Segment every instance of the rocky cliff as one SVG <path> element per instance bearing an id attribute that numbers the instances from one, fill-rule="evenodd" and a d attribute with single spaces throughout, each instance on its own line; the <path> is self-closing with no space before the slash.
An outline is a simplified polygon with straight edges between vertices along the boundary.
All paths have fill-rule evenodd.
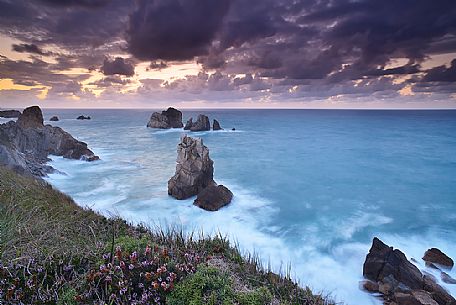
<path id="1" fill-rule="evenodd" d="M 72 159 L 80 159 L 88 161 L 98 160 L 99 158 L 88 148 L 86 143 L 76 140 L 68 133 L 61 128 L 43 124 L 43 118 L 41 110 L 38 106 L 33 106 L 25 109 L 16 122 L 11 121 L 0 125 L 0 163 L 21 173 L 30 174 L 37 176 L 43 176 L 52 171 L 51 167 L 45 165 L 50 154 Z"/>

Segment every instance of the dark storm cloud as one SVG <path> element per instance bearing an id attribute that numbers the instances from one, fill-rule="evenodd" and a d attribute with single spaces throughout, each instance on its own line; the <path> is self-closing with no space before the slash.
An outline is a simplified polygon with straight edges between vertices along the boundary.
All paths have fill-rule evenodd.
<path id="1" fill-rule="evenodd" d="M 318 91 L 324 91 L 321 96 L 344 94 L 368 95 L 378 91 L 377 96 L 395 96 L 393 92 L 405 86 L 392 83 L 394 78 L 408 76 L 407 85 L 417 86 L 417 90 L 448 90 L 448 86 L 442 83 L 455 82 L 455 63 L 423 71 L 424 62 L 434 55 L 456 52 L 456 2 L 452 0 L 433 2 L 426 0 L 381 1 L 377 0 L 161 0 L 0 0 L 0 33 L 19 39 L 22 44 L 17 44 L 13 49 L 31 54 L 33 68 L 23 62 L 14 62 L 19 68 L 35 75 L 10 71 L 11 75 L 16 75 L 19 82 L 32 82 L 38 80 L 45 72 L 44 64 L 33 56 L 49 54 L 43 50 L 50 50 L 56 63 L 46 69 L 63 70 L 73 68 L 100 69 L 106 75 L 134 75 L 133 61 L 151 61 L 148 68 L 159 70 L 180 61 L 195 60 L 203 66 L 201 74 L 166 83 L 165 88 L 199 93 L 205 90 L 219 92 L 251 90 L 254 94 L 264 91 L 288 95 L 291 86 L 296 87 L 294 96 L 318 96 Z M 112 55 L 132 58 L 128 63 L 120 57 L 113 60 L 104 59 Z M 116 83 L 114 79 L 104 79 L 100 86 Z M 51 76 L 44 80 L 50 83 L 58 81 Z M 51 46 L 59 47 L 59 51 L 52 50 Z"/>
<path id="2" fill-rule="evenodd" d="M 91 7 L 95 8 L 103 6 L 110 2 L 112 0 L 40 0 L 41 2 L 59 7 L 78 6 L 87 7 Z"/>
<path id="3" fill-rule="evenodd" d="M 13 50 L 20 53 L 32 53 L 40 55 L 46 55 L 47 53 L 45 52 L 35 44 L 27 44 L 23 43 L 25 44 L 13 44 L 12 47 Z"/>
<path id="4" fill-rule="evenodd" d="M 108 59 L 110 58 L 105 58 L 105 59 L 101 68 L 100 69 L 103 74 L 108 75 L 118 75 L 133 76 L 134 74 L 134 65 L 120 57 L 117 57 L 113 60 Z"/>
<path id="5" fill-rule="evenodd" d="M 456 59 L 453 59 L 451 63 L 450 67 L 442 66 L 436 67 L 429 70 L 427 72 L 423 78 L 424 83 L 425 82 L 456 82 Z"/>
<path id="6" fill-rule="evenodd" d="M 192 59 L 197 55 L 207 54 L 212 42 L 222 23 L 224 16 L 227 12 L 229 7 L 229 0 L 222 0 L 218 1 L 208 0 L 158 0 L 154 1 L 140 0 L 137 8 L 130 18 L 129 24 L 128 35 L 129 51 L 135 56 L 140 59 L 147 60 L 155 59 L 170 60 L 185 60 Z"/>

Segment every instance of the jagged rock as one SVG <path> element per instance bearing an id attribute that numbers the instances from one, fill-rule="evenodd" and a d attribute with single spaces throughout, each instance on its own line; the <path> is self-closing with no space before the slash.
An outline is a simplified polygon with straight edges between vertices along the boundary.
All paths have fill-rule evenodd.
<path id="1" fill-rule="evenodd" d="M 183 128 L 182 117 L 182 112 L 174 108 L 170 107 L 166 110 L 161 112 L 154 112 L 151 117 L 146 127 L 155 128 L 165 129 L 174 128 Z"/>
<path id="2" fill-rule="evenodd" d="M 59 121 L 59 118 L 56 116 L 52 116 L 49 121 Z"/>
<path id="3" fill-rule="evenodd" d="M 38 176 L 42 176 L 52 171 L 52 167 L 45 165 L 48 160 L 48 155 L 50 154 L 67 158 L 91 161 L 100 159 L 88 148 L 86 143 L 76 140 L 68 133 L 57 127 L 53 127 L 49 125 L 43 125 L 43 118 L 41 110 L 38 106 L 33 106 L 25 109 L 16 122 L 11 121 L 0 125 L 0 163 L 21 173 L 26 173 Z"/>
<path id="4" fill-rule="evenodd" d="M 194 206 L 195 205 L 205 210 L 210 211 L 216 211 L 225 206 L 229 204 L 232 200 L 233 194 L 229 189 L 222 185 L 210 185 L 202 190 L 202 191 L 198 193 L 197 197 L 194 202 Z"/>
<path id="5" fill-rule="evenodd" d="M 90 120 L 91 118 L 92 117 L 88 116 L 81 115 L 77 117 L 77 120 Z"/>
<path id="6" fill-rule="evenodd" d="M 210 124 L 209 119 L 206 115 L 200 114 L 198 117 L 196 122 L 193 122 L 192 118 L 189 119 L 186 124 L 184 128 L 186 130 L 195 131 L 193 132 L 200 131 L 206 131 L 210 130 Z"/>
<path id="7" fill-rule="evenodd" d="M 202 139 L 195 139 L 184 135 L 186 136 L 181 137 L 181 141 L 178 145 L 177 152 L 177 158 L 176 173 L 168 182 L 168 194 L 178 199 L 185 199 L 196 195 L 207 186 L 215 184 L 213 177 L 213 162 L 209 156 L 209 149 L 203 145 Z"/>
<path id="8" fill-rule="evenodd" d="M 443 273 L 442 271 L 441 276 L 442 281 L 448 284 L 456 284 L 456 279 L 452 278 L 450 275 L 444 272 Z"/>
<path id="9" fill-rule="evenodd" d="M 192 128 L 193 122 L 191 117 L 189 120 L 188 119 L 185 125 L 184 130 L 190 130 L 191 126 Z"/>
<path id="10" fill-rule="evenodd" d="M 215 118 L 213 121 L 213 130 L 223 130 L 223 127 L 222 129 L 219 123 Z"/>
<path id="11" fill-rule="evenodd" d="M 426 251 L 422 259 L 427 263 L 425 264 L 433 264 L 447 268 L 451 269 L 454 265 L 454 264 L 453 260 L 440 250 L 436 248 L 431 248 Z"/>
<path id="12" fill-rule="evenodd" d="M 4 110 L 0 111 L 0 117 L 7 118 L 18 118 L 21 114 L 21 112 L 17 110 Z"/>
<path id="13" fill-rule="evenodd" d="M 368 279 L 376 282 L 380 282 L 391 274 L 396 281 L 403 283 L 412 289 L 420 289 L 423 285 L 422 275 L 418 268 L 409 262 L 404 254 L 400 250 L 389 247 L 377 238 L 374 238 L 373 243 L 363 267 L 363 275 Z"/>
<path id="14" fill-rule="evenodd" d="M 400 250 L 387 246 L 377 238 L 374 238 L 372 245 L 363 267 L 363 276 L 379 285 L 378 291 L 382 294 L 386 304 L 390 304 L 392 301 L 398 305 L 456 305 L 456 300 L 443 288 L 435 282 L 434 276 L 423 275 L 418 268 L 408 261 L 404 254 Z"/>

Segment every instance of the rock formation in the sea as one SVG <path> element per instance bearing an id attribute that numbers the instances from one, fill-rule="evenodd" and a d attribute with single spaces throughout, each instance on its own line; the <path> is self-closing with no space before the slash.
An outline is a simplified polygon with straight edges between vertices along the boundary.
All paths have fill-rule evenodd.
<path id="1" fill-rule="evenodd" d="M 422 259 L 426 262 L 427 265 L 430 265 L 436 267 L 435 265 L 437 265 L 437 267 L 441 267 L 445 268 L 450 269 L 454 266 L 454 261 L 444 253 L 440 250 L 436 248 L 431 248 L 426 251 Z"/>
<path id="2" fill-rule="evenodd" d="M 230 130 L 235 131 L 236 129 L 234 127 Z"/>
<path id="3" fill-rule="evenodd" d="M 198 193 L 197 197 L 194 202 L 194 206 L 195 205 L 205 210 L 210 211 L 216 211 L 224 206 L 229 204 L 232 200 L 233 194 L 229 189 L 222 185 L 210 185 L 202 190 L 202 191 Z"/>
<path id="4" fill-rule="evenodd" d="M 0 111 L 0 117 L 7 118 L 18 118 L 21 114 L 21 112 L 17 110 L 4 110 Z"/>
<path id="5" fill-rule="evenodd" d="M 86 143 L 74 139 L 71 135 L 60 128 L 49 125 L 44 125 L 41 109 L 37 106 L 33 106 L 25 109 L 16 122 L 11 121 L 0 125 L 0 163 L 21 173 L 31 174 L 37 176 L 43 176 L 52 171 L 52 167 L 45 165 L 50 154 L 72 159 L 80 159 L 88 161 L 98 160 L 99 158 L 88 148 Z"/>
<path id="6" fill-rule="evenodd" d="M 215 131 L 219 130 L 223 130 L 223 128 L 221 128 L 220 124 L 215 118 L 213 121 L 213 130 Z"/>
<path id="7" fill-rule="evenodd" d="M 154 112 L 150 118 L 149 123 L 148 121 L 147 127 L 154 128 L 166 129 L 173 128 L 183 128 L 182 117 L 182 112 L 174 108 L 170 107 L 166 110 L 161 112 Z"/>
<path id="8" fill-rule="evenodd" d="M 77 117 L 77 120 L 91 120 L 91 118 L 92 117 L 88 116 L 81 115 Z"/>
<path id="9" fill-rule="evenodd" d="M 209 118 L 205 115 L 201 114 L 197 116 L 197 121 L 193 122 L 192 118 L 189 119 L 186 124 L 184 128 L 185 130 L 196 131 L 209 131 L 211 128 Z"/>
<path id="10" fill-rule="evenodd" d="M 363 287 L 370 292 L 377 292 L 381 294 L 384 300 L 384 304 L 409 305 L 456 305 L 456 300 L 443 288 L 437 284 L 434 277 L 425 273 L 424 276 L 417 267 L 407 260 L 406 256 L 400 250 L 387 246 L 377 238 L 374 238 L 373 243 L 364 263 L 363 270 L 363 275 L 368 280 L 363 283 Z"/>
<path id="11" fill-rule="evenodd" d="M 230 203 L 233 195 L 226 187 L 222 185 L 218 186 L 213 179 L 213 162 L 209 156 L 209 149 L 203 143 L 202 139 L 189 137 L 184 134 L 177 148 L 177 158 L 176 173 L 168 182 L 168 194 L 178 199 L 186 199 L 198 194 L 194 204 L 204 209 L 211 211 L 215 211 Z"/>
<path id="12" fill-rule="evenodd" d="M 168 182 L 168 194 L 178 199 L 186 199 L 196 195 L 207 186 L 215 184 L 213 177 L 213 162 L 210 158 L 208 148 L 203 143 L 202 139 L 197 139 L 189 137 L 185 135 L 186 136 L 181 137 L 181 141 L 178 145 L 177 152 L 177 158 L 176 173 Z"/>
<path id="13" fill-rule="evenodd" d="M 57 116 L 53 116 L 48 120 L 51 121 L 59 121 L 59 118 Z"/>

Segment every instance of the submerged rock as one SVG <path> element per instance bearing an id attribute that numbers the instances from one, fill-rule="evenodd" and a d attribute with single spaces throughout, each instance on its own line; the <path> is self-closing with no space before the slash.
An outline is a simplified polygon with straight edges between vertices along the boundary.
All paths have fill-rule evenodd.
<path id="1" fill-rule="evenodd" d="M 377 238 L 374 238 L 371 248 L 366 258 L 363 268 L 363 273 L 364 277 L 373 282 L 378 284 L 378 292 L 382 294 L 385 304 L 410 305 L 456 305 L 456 300 L 438 284 L 432 276 L 423 275 L 417 267 L 407 260 L 406 256 L 399 250 L 388 246 Z M 370 290 L 376 289 L 376 285 L 369 285 Z"/>
<path id="2" fill-rule="evenodd" d="M 184 130 L 188 130 L 196 132 L 197 131 L 208 131 L 211 129 L 209 119 L 206 115 L 201 114 L 199 115 L 198 115 L 196 123 L 195 121 L 194 123 L 192 118 L 191 118 L 188 120 L 184 128 Z"/>
<path id="3" fill-rule="evenodd" d="M 168 182 L 168 194 L 178 199 L 186 199 L 196 195 L 207 186 L 215 184 L 213 177 L 213 162 L 209 156 L 209 150 L 203 143 L 202 139 L 195 139 L 185 135 L 182 137 L 177 149 L 177 158 L 176 173 Z"/>
<path id="4" fill-rule="evenodd" d="M 1 110 L 0 113 L 0 117 L 7 118 L 18 118 L 21 114 L 21 112 L 17 110 Z"/>
<path id="5" fill-rule="evenodd" d="M 25 109 L 16 122 L 11 121 L 5 124 L 0 125 L 0 163 L 21 173 L 26 173 L 38 176 L 43 176 L 47 173 L 52 172 L 52 167 L 45 165 L 50 154 L 72 159 L 79 159 L 92 161 L 100 159 L 88 148 L 86 143 L 74 139 L 71 135 L 60 128 L 49 125 L 44 125 L 41 109 L 37 106 L 33 106 Z"/>
<path id="6" fill-rule="evenodd" d="M 210 211 L 216 211 L 225 206 L 229 204 L 232 200 L 233 194 L 229 189 L 222 185 L 210 185 L 202 190 L 197 196 L 193 204 L 205 210 Z"/>
<path id="7" fill-rule="evenodd" d="M 223 128 L 221 128 L 220 124 L 215 118 L 213 121 L 213 130 L 223 130 Z"/>
<path id="8" fill-rule="evenodd" d="M 174 108 L 170 107 L 166 110 L 161 112 L 154 112 L 151 117 L 146 127 L 155 128 L 165 129 L 174 128 L 183 128 L 182 117 L 182 112 Z"/>
<path id="9" fill-rule="evenodd" d="M 451 284 L 456 284 L 456 279 L 453 278 L 448 274 L 444 272 L 441 273 L 441 278 L 444 283 Z"/>
<path id="10" fill-rule="evenodd" d="M 81 115 L 77 117 L 77 120 L 91 120 L 91 118 L 92 117 L 88 116 Z"/>
<path id="11" fill-rule="evenodd" d="M 50 121 L 59 121 L 59 118 L 56 116 L 52 116 L 50 119 Z"/>
<path id="12" fill-rule="evenodd" d="M 425 264 L 435 264 L 442 267 L 451 269 L 454 265 L 454 261 L 444 253 L 440 250 L 436 248 L 431 248 L 426 251 L 422 259 L 427 263 Z"/>

